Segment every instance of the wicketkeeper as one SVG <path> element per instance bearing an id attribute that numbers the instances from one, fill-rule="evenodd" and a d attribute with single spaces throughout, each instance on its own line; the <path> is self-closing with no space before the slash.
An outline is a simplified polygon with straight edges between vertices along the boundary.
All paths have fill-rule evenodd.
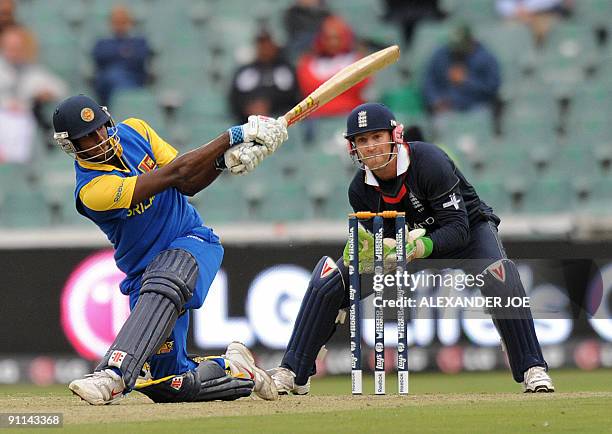
<path id="1" fill-rule="evenodd" d="M 403 127 L 388 108 L 378 102 L 358 105 L 348 116 L 346 134 L 350 154 L 361 168 L 351 182 L 348 193 L 350 204 L 354 211 L 378 212 L 392 210 L 405 212 L 409 228 L 426 229 L 425 234 L 411 231 L 417 238 L 407 237 L 406 254 L 409 261 L 425 258 L 447 260 L 444 268 L 456 268 L 473 275 L 482 274 L 485 283 L 481 290 L 485 296 L 510 297 L 524 297 L 525 293 L 516 265 L 507 257 L 499 238 L 497 229 L 500 220 L 489 206 L 480 199 L 475 190 L 450 158 L 437 146 L 420 141 L 408 142 L 404 140 Z M 337 319 L 343 318 L 341 310 L 349 306 L 348 243 L 343 257 L 336 261 L 323 256 L 315 268 L 296 320 L 291 338 L 280 366 L 270 371 L 280 393 L 308 394 L 310 377 L 315 373 L 315 360 L 320 350 L 335 332 Z M 507 353 L 514 380 L 523 383 L 524 392 L 550 392 L 554 391 L 534 328 L 533 319 L 528 308 L 491 309 L 493 320 Z M 373 260 L 372 220 L 362 222 L 365 229 L 360 229 L 360 268 Z M 394 219 L 386 219 L 384 229 L 385 238 L 395 238 Z M 395 257 L 395 249 L 387 249 L 387 256 Z"/>

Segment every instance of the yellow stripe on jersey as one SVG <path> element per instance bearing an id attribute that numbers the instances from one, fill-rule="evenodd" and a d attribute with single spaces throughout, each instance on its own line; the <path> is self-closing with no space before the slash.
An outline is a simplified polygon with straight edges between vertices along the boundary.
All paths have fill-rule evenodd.
<path id="1" fill-rule="evenodd" d="M 79 197 L 83 204 L 88 208 L 94 211 L 107 211 L 113 209 L 131 208 L 130 207 L 136 183 L 137 176 L 126 177 L 122 177 L 115 175 L 103 175 L 93 179 L 80 190 Z"/>
<path id="2" fill-rule="evenodd" d="M 156 162 L 159 167 L 162 167 L 171 162 L 177 156 L 178 152 L 176 149 L 162 139 L 145 121 L 134 118 L 129 118 L 122 122 L 135 130 L 150 143 Z"/>

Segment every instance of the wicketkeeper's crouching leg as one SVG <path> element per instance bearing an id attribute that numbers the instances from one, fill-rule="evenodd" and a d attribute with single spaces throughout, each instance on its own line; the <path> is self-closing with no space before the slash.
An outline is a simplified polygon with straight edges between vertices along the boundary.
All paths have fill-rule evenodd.
<path id="1" fill-rule="evenodd" d="M 347 297 L 348 272 L 341 257 L 336 263 L 329 257 L 323 256 L 314 269 L 295 322 L 293 331 L 280 367 L 270 371 L 279 393 L 307 394 L 309 390 L 309 377 L 316 373 L 316 358 L 322 348 L 335 332 L 337 323 L 343 323 L 344 311 L 340 312 L 343 302 Z"/>
<path id="2" fill-rule="evenodd" d="M 501 307 L 495 307 L 488 310 L 501 337 L 508 359 L 514 380 L 523 383 L 525 392 L 554 392 L 554 387 L 550 378 L 546 373 L 548 368 L 543 356 L 537 337 L 531 312 L 528 307 L 507 307 L 507 301 L 513 298 L 520 299 L 526 296 L 517 267 L 512 260 L 504 258 L 489 265 L 482 274 L 485 284 L 481 290 L 486 297 L 498 297 L 501 301 Z"/>

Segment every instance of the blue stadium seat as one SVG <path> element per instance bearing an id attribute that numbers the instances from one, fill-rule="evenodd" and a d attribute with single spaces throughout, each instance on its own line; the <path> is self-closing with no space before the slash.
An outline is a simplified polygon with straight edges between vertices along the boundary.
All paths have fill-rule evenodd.
<path id="1" fill-rule="evenodd" d="M 390 44 L 399 43 L 401 37 L 398 38 L 398 34 L 396 26 L 384 23 L 381 19 L 384 14 L 382 2 L 366 0 L 352 0 L 349 8 L 344 0 L 332 0 L 328 2 L 331 10 L 344 18 L 353 29 L 359 38 L 370 39 L 382 44 Z"/>
<path id="2" fill-rule="evenodd" d="M 436 122 L 436 140 L 448 146 L 452 151 L 463 150 L 472 143 L 475 147 L 487 146 L 492 139 L 493 133 L 492 128 L 493 124 L 490 110 L 474 110 L 469 112 L 455 112 L 446 114 Z"/>
<path id="3" fill-rule="evenodd" d="M 543 54 L 538 57 L 536 68 L 544 81 L 554 87 L 557 93 L 564 96 L 570 94 L 575 86 L 584 80 L 587 70 L 597 65 L 597 53 L 593 31 L 585 26 L 562 23 L 558 23 L 551 30 L 546 39 Z"/>
<path id="4" fill-rule="evenodd" d="M 441 5 L 446 11 L 450 13 L 453 18 L 459 21 L 474 24 L 478 24 L 483 22 L 492 21 L 498 18 L 494 9 L 494 2 L 487 0 L 471 0 L 467 1 L 453 0 L 442 0 Z"/>
<path id="5" fill-rule="evenodd" d="M 572 201 L 570 179 L 566 176 L 560 177 L 542 177 L 531 183 L 526 191 L 525 205 L 522 211 L 529 214 L 568 212 L 572 210 Z"/>
<path id="6" fill-rule="evenodd" d="M 495 55 L 500 65 L 502 76 L 502 88 L 501 92 L 504 97 L 512 95 L 524 79 L 523 72 L 530 67 L 534 60 L 535 55 L 533 44 L 533 39 L 527 27 L 521 24 L 515 23 L 497 23 L 479 25 L 474 29 L 476 38 Z"/>
<path id="7" fill-rule="evenodd" d="M 575 20 L 580 23 L 590 24 L 590 26 L 597 25 L 609 25 L 612 14 L 612 3 L 608 0 L 581 0 L 581 1 L 572 2 L 574 7 Z"/>
<path id="8" fill-rule="evenodd" d="M 607 177 L 590 174 L 587 176 L 580 176 L 572 180 L 573 194 L 573 210 L 580 214 L 588 214 L 600 216 L 608 216 L 612 215 L 612 191 L 609 187 L 611 182 L 611 177 Z"/>
<path id="9" fill-rule="evenodd" d="M 1 198 L 0 211 L 0 225 L 8 228 L 21 227 L 34 228 L 44 226 L 48 226 L 51 222 L 49 211 L 43 191 L 36 186 L 27 184 L 23 185 L 13 182 L 11 189 L 4 189 L 0 194 Z"/>
<path id="10" fill-rule="evenodd" d="M 140 88 L 136 89 L 129 89 L 117 91 L 113 96 L 111 104 L 109 108 L 116 122 L 119 122 L 127 118 L 132 117 L 143 119 L 151 125 L 158 133 L 163 134 L 164 130 L 164 122 L 163 115 L 159 106 L 159 102 L 158 98 L 154 92 L 147 88 Z"/>
<path id="11" fill-rule="evenodd" d="M 423 22 L 417 28 L 414 37 L 413 45 L 409 53 L 406 53 L 401 56 L 409 56 L 411 68 L 416 79 L 421 83 L 428 62 L 437 48 L 447 43 L 449 38 L 450 31 L 453 27 L 453 24 L 446 22 L 439 22 L 433 23 Z"/>
<path id="12" fill-rule="evenodd" d="M 498 213 L 507 211 L 510 207 L 510 203 L 505 195 L 502 178 L 497 177 L 479 180 L 473 184 L 479 197 L 490 206 L 494 208 L 494 212 Z"/>

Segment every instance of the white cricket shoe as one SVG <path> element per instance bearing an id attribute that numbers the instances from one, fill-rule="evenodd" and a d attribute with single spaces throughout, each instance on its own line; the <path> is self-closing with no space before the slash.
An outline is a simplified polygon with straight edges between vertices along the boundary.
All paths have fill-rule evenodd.
<path id="1" fill-rule="evenodd" d="M 230 367 L 241 372 L 245 372 L 254 380 L 255 385 L 253 390 L 257 396 L 265 400 L 278 400 L 278 393 L 274 382 L 268 373 L 256 365 L 252 354 L 248 348 L 243 344 L 239 342 L 233 342 L 228 345 L 224 356 L 230 361 Z"/>
<path id="2" fill-rule="evenodd" d="M 554 386 L 550 377 L 547 373 L 545 368 L 541 366 L 534 366 L 525 371 L 524 375 L 523 388 L 525 393 L 546 393 L 555 391 Z"/>
<path id="3" fill-rule="evenodd" d="M 113 404 L 120 400 L 124 395 L 123 393 L 126 388 L 122 377 L 109 368 L 102 371 L 97 371 L 92 374 L 86 375 L 85 378 L 72 381 L 68 386 L 71 391 L 82 399 L 93 405 L 98 405 Z"/>
<path id="4" fill-rule="evenodd" d="M 305 395 L 309 393 L 310 389 L 310 377 L 305 385 L 295 385 L 295 373 L 290 370 L 290 369 L 282 367 L 278 367 L 267 371 L 273 379 L 279 394 L 284 395 L 291 393 L 297 395 Z"/>

